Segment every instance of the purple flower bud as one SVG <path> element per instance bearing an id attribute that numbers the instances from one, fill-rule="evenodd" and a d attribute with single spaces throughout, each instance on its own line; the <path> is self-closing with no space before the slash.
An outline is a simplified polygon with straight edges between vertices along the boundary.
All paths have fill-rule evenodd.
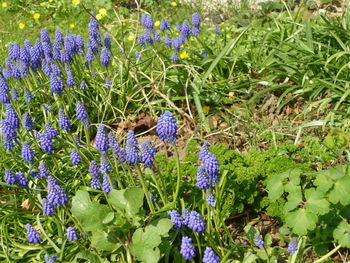
<path id="1" fill-rule="evenodd" d="M 173 53 L 171 57 L 172 61 L 175 62 L 179 61 L 179 59 L 176 53 Z"/>
<path id="2" fill-rule="evenodd" d="M 110 62 L 110 58 L 111 54 L 109 50 L 106 48 L 104 48 L 101 53 L 100 60 L 103 67 L 107 68 Z"/>
<path id="3" fill-rule="evenodd" d="M 220 263 L 220 257 L 214 252 L 212 248 L 208 247 L 207 246 L 204 252 L 203 261 L 202 259 L 203 263 Z"/>
<path id="4" fill-rule="evenodd" d="M 152 17 L 145 14 L 142 14 L 141 22 L 143 26 L 149 29 L 150 30 L 152 30 L 154 26 L 153 22 Z"/>
<path id="5" fill-rule="evenodd" d="M 62 109 L 59 109 L 59 118 L 58 123 L 59 127 L 63 130 L 65 130 L 69 132 L 71 129 L 71 125 L 70 121 Z"/>
<path id="6" fill-rule="evenodd" d="M 161 31 L 170 30 L 171 27 L 169 21 L 168 21 L 164 19 L 161 20 L 160 29 Z"/>
<path id="7" fill-rule="evenodd" d="M 40 237 L 40 233 L 33 228 L 32 225 L 28 224 L 26 224 L 27 238 L 29 243 L 34 244 L 40 243 L 43 240 Z"/>
<path id="8" fill-rule="evenodd" d="M 104 44 L 106 48 L 111 49 L 111 40 L 107 32 L 106 32 L 104 36 Z"/>
<path id="9" fill-rule="evenodd" d="M 254 236 L 254 244 L 261 249 L 265 248 L 264 247 L 264 240 L 260 235 L 256 234 Z"/>
<path id="10" fill-rule="evenodd" d="M 135 137 L 134 132 L 134 131 L 129 130 L 127 137 L 126 146 L 125 148 L 126 152 L 126 158 L 127 162 L 129 162 L 135 165 L 137 164 L 139 160 L 138 151 L 138 143 Z"/>
<path id="11" fill-rule="evenodd" d="M 184 219 L 176 210 L 172 210 L 167 214 L 170 216 L 170 220 L 173 222 L 174 226 L 177 230 L 182 230 L 184 225 L 185 225 L 184 223 Z"/>
<path id="12" fill-rule="evenodd" d="M 78 101 L 77 104 L 76 111 L 76 115 L 78 120 L 84 122 L 87 127 L 89 127 L 88 113 L 87 112 L 82 102 Z"/>
<path id="13" fill-rule="evenodd" d="M 146 30 L 145 28 L 143 38 L 147 44 L 148 43 L 150 45 L 154 44 L 153 43 L 153 40 L 148 31 L 147 32 L 147 28 Z"/>
<path id="14" fill-rule="evenodd" d="M 17 185 L 21 187 L 26 188 L 28 185 L 28 179 L 23 175 L 25 174 L 21 172 L 17 172 L 15 176 L 16 178 Z"/>
<path id="15" fill-rule="evenodd" d="M 55 206 L 54 206 L 45 198 L 43 198 L 42 201 L 42 209 L 44 214 L 50 216 L 52 216 L 55 212 Z"/>
<path id="16" fill-rule="evenodd" d="M 59 132 L 51 125 L 49 123 L 45 123 L 46 133 L 47 137 L 48 135 L 50 139 L 53 139 L 58 136 Z"/>
<path id="17" fill-rule="evenodd" d="M 6 169 L 5 172 L 4 180 L 7 184 L 12 185 L 14 185 L 16 182 L 16 178 L 14 173 L 12 173 L 10 169 Z"/>
<path id="18" fill-rule="evenodd" d="M 200 214 L 199 213 L 195 211 L 191 211 L 190 214 L 187 226 L 194 231 L 200 234 L 204 232 L 205 230 L 206 225 L 204 220 Z"/>
<path id="19" fill-rule="evenodd" d="M 26 112 L 22 115 L 23 123 L 24 128 L 28 131 L 32 130 L 34 128 L 34 124 L 31 116 L 28 112 Z"/>
<path id="20" fill-rule="evenodd" d="M 50 86 L 52 90 L 55 95 L 61 95 L 63 90 L 64 90 L 64 84 L 62 80 L 59 76 L 51 76 L 50 81 Z"/>
<path id="21" fill-rule="evenodd" d="M 81 162 L 81 158 L 79 152 L 75 149 L 73 149 L 70 156 L 70 159 L 73 165 L 77 165 Z"/>
<path id="22" fill-rule="evenodd" d="M 151 140 L 148 140 L 142 144 L 141 145 L 141 162 L 144 163 L 144 167 L 152 167 L 154 164 L 154 155 L 156 154 L 156 150 L 155 149 L 152 145 L 150 141 Z"/>
<path id="23" fill-rule="evenodd" d="M 143 36 L 139 34 L 138 34 L 137 38 L 138 44 L 142 47 L 146 46 L 145 45 L 145 41 Z"/>
<path id="24" fill-rule="evenodd" d="M 108 137 L 103 125 L 99 125 L 95 140 L 96 146 L 98 150 L 103 152 L 107 152 L 109 147 L 108 138 Z"/>
<path id="25" fill-rule="evenodd" d="M 294 253 L 298 251 L 298 242 L 296 237 L 294 237 L 290 240 L 290 244 L 289 242 L 287 249 L 289 253 L 293 255 Z"/>
<path id="26" fill-rule="evenodd" d="M 189 260 L 193 259 L 196 255 L 195 252 L 195 248 L 192 244 L 192 239 L 186 236 L 185 235 L 182 239 L 180 250 L 181 255 L 182 255 L 185 260 Z"/>
<path id="27" fill-rule="evenodd" d="M 207 190 L 206 193 L 206 200 L 209 206 L 210 206 L 214 207 L 215 205 L 215 201 L 216 201 L 214 196 L 211 191 Z"/>
<path id="28" fill-rule="evenodd" d="M 40 145 L 43 150 L 44 151 L 49 154 L 52 154 L 53 150 L 54 147 L 53 142 L 50 136 L 45 133 L 44 133 L 40 135 Z"/>
<path id="29" fill-rule="evenodd" d="M 156 130 L 159 137 L 164 143 L 171 142 L 174 144 L 176 141 L 177 131 L 178 127 L 175 119 L 172 114 L 168 111 L 164 111 L 166 112 L 159 117 L 157 126 Z"/>
<path id="30" fill-rule="evenodd" d="M 105 174 L 104 173 L 103 178 L 102 188 L 106 195 L 108 195 L 112 189 L 110 184 L 109 179 L 107 174 Z"/>
<path id="31" fill-rule="evenodd" d="M 34 152 L 30 146 L 28 142 L 24 142 L 23 144 L 22 151 L 21 150 L 22 158 L 25 160 L 23 161 L 28 161 L 31 165 L 34 161 L 34 156 L 35 156 Z"/>
<path id="32" fill-rule="evenodd" d="M 18 129 L 20 124 L 20 122 L 19 118 L 12 105 L 13 104 L 8 103 L 7 105 L 6 103 L 6 120 L 9 124 L 13 126 L 14 129 Z"/>
<path id="33" fill-rule="evenodd" d="M 193 13 L 192 16 L 192 24 L 194 27 L 198 27 L 198 28 L 200 27 L 201 19 L 199 14 L 197 13 Z"/>
<path id="34" fill-rule="evenodd" d="M 45 43 L 46 43 L 50 44 L 51 42 L 50 37 L 46 30 L 47 29 L 42 29 L 40 33 L 42 41 Z"/>
<path id="35" fill-rule="evenodd" d="M 41 161 L 39 165 L 39 178 L 48 178 L 46 177 L 50 176 L 50 174 L 49 170 L 46 166 L 45 161 Z"/>
<path id="36" fill-rule="evenodd" d="M 74 241 L 78 240 L 78 234 L 76 230 L 72 227 L 68 227 L 67 230 L 67 239 L 70 241 Z"/>
<path id="37" fill-rule="evenodd" d="M 215 26 L 215 33 L 219 35 L 221 34 L 221 32 L 219 28 L 217 27 L 219 26 Z"/>

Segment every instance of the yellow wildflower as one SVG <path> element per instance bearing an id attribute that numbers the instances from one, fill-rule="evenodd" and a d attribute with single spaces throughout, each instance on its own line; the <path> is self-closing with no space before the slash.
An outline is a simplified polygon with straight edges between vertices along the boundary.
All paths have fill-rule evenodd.
<path id="1" fill-rule="evenodd" d="M 33 16 L 34 19 L 37 20 L 40 18 L 40 14 L 38 13 L 34 13 Z"/>
<path id="2" fill-rule="evenodd" d="M 131 34 L 132 35 L 129 35 L 128 39 L 129 41 L 133 41 L 135 39 L 135 35 Z"/>
<path id="3" fill-rule="evenodd" d="M 184 47 L 184 45 L 181 45 L 180 48 L 183 49 Z"/>
<path id="4" fill-rule="evenodd" d="M 7 2 L 2 2 L 2 7 L 5 7 L 3 8 L 7 7 Z"/>
<path id="5" fill-rule="evenodd" d="M 69 26 L 70 29 L 71 27 L 71 29 L 75 27 L 75 26 L 72 22 Z"/>
<path id="6" fill-rule="evenodd" d="M 179 55 L 181 59 L 185 59 L 189 58 L 189 53 L 187 51 L 183 50 L 184 51 L 180 52 L 180 55 Z"/>
<path id="7" fill-rule="evenodd" d="M 45 2 L 42 2 L 38 5 L 42 6 L 45 6 Z"/>
<path id="8" fill-rule="evenodd" d="M 22 22 L 21 21 L 18 25 L 20 29 L 23 29 L 25 26 L 26 25 Z"/>
<path id="9" fill-rule="evenodd" d="M 156 27 L 159 27 L 161 22 L 158 20 L 154 23 L 155 28 Z"/>
<path id="10" fill-rule="evenodd" d="M 103 17 L 100 13 L 96 15 L 96 19 L 98 20 L 101 20 Z"/>
<path id="11" fill-rule="evenodd" d="M 173 1 L 172 3 L 171 1 L 171 5 L 174 7 L 178 6 L 177 5 L 177 2 Z"/>
<path id="12" fill-rule="evenodd" d="M 203 105 L 203 112 L 204 114 L 208 114 L 210 110 L 210 106 L 205 105 L 204 107 Z"/>
<path id="13" fill-rule="evenodd" d="M 79 5 L 80 1 L 81 0 L 72 0 L 72 4 L 75 5 Z"/>
<path id="14" fill-rule="evenodd" d="M 102 14 L 100 15 L 105 16 L 107 14 L 107 10 L 105 8 L 101 8 L 100 10 L 99 8 L 99 14 Z"/>
<path id="15" fill-rule="evenodd" d="M 179 36 L 181 34 L 178 32 L 176 32 L 176 36 Z"/>

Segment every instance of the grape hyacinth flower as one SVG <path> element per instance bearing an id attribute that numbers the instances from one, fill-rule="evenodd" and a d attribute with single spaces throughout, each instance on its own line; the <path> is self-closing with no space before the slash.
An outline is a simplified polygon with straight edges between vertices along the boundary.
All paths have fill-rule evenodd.
<path id="1" fill-rule="evenodd" d="M 138 34 L 137 39 L 138 44 L 142 47 L 146 46 L 145 45 L 145 42 L 144 37 L 140 34 Z"/>
<path id="2" fill-rule="evenodd" d="M 196 27 L 193 27 L 191 30 L 191 34 L 194 36 L 198 36 L 200 32 L 200 29 Z"/>
<path id="3" fill-rule="evenodd" d="M 164 143 L 171 142 L 174 144 L 176 141 L 177 130 L 178 128 L 176 121 L 172 114 L 168 111 L 164 111 L 166 112 L 160 116 L 158 120 L 158 123 L 156 129 L 157 133 L 159 137 Z"/>
<path id="4" fill-rule="evenodd" d="M 298 238 L 294 237 L 290 240 L 290 244 L 289 242 L 287 249 L 289 253 L 293 255 L 296 251 L 297 253 L 298 248 L 298 244 L 297 239 Z"/>
<path id="5" fill-rule="evenodd" d="M 170 30 L 171 27 L 169 21 L 168 21 L 164 19 L 161 20 L 160 29 L 161 31 Z"/>
<path id="6" fill-rule="evenodd" d="M 76 230 L 72 227 L 68 227 L 67 230 L 67 239 L 70 241 L 74 241 L 78 240 L 78 234 Z"/>
<path id="7" fill-rule="evenodd" d="M 173 222 L 174 226 L 177 230 L 182 230 L 184 225 L 185 225 L 184 222 L 184 218 L 178 213 L 179 212 L 175 210 L 171 210 L 168 214 L 170 216 L 170 220 Z"/>
<path id="8" fill-rule="evenodd" d="M 202 51 L 201 55 L 202 57 L 206 57 L 207 56 L 207 52 L 206 51 Z"/>
<path id="9" fill-rule="evenodd" d="M 102 174 L 106 174 L 108 171 L 112 171 L 113 170 L 109 162 L 107 154 L 104 152 L 101 153 L 100 162 L 100 172 L 101 170 Z"/>
<path id="10" fill-rule="evenodd" d="M 11 91 L 11 95 L 13 100 L 18 100 L 19 98 L 19 96 L 17 92 L 15 87 L 13 87 Z"/>
<path id="11" fill-rule="evenodd" d="M 109 145 L 108 138 L 107 134 L 103 125 L 99 125 L 95 140 L 97 150 L 101 151 L 102 152 L 107 152 L 109 148 Z"/>
<path id="12" fill-rule="evenodd" d="M 50 174 L 49 170 L 46 166 L 45 161 L 42 160 L 39 165 L 39 178 L 49 178 L 47 177 L 51 175 Z"/>
<path id="13" fill-rule="evenodd" d="M 34 244 L 36 244 L 42 242 L 42 239 L 40 237 L 40 233 L 38 231 L 34 229 L 32 225 L 28 224 L 26 224 L 27 238 L 29 243 Z"/>
<path id="14" fill-rule="evenodd" d="M 153 37 L 156 42 L 161 42 L 161 38 L 157 31 L 155 29 L 153 32 Z"/>
<path id="15" fill-rule="evenodd" d="M 46 133 L 49 137 L 51 139 L 53 139 L 57 137 L 59 133 L 53 126 L 48 123 L 45 123 Z"/>
<path id="16" fill-rule="evenodd" d="M 42 201 L 42 206 L 43 214 L 50 216 L 52 216 L 55 212 L 55 206 L 54 206 L 49 202 L 47 198 L 43 198 Z"/>
<path id="17" fill-rule="evenodd" d="M 184 20 L 184 21 L 181 27 L 181 34 L 184 38 L 188 38 L 191 32 L 191 29 L 189 25 L 187 20 Z"/>
<path id="18" fill-rule="evenodd" d="M 197 176 L 196 180 L 197 180 L 196 184 L 200 190 L 206 190 L 206 189 L 214 187 L 214 185 L 211 179 L 205 170 L 206 169 L 202 166 L 199 166 L 197 172 Z"/>
<path id="19" fill-rule="evenodd" d="M 203 259 L 202 258 L 203 263 L 220 263 L 220 257 L 214 252 L 212 248 L 208 247 L 206 247 L 206 250 L 205 248 Z"/>
<path id="20" fill-rule="evenodd" d="M 59 109 L 59 118 L 58 123 L 59 127 L 63 130 L 65 130 L 69 132 L 71 129 L 71 125 L 70 121 L 62 109 Z"/>
<path id="21" fill-rule="evenodd" d="M 136 51 L 135 54 L 136 61 L 137 60 L 142 60 L 142 56 L 140 52 Z"/>
<path id="22" fill-rule="evenodd" d="M 107 68 L 110 62 L 110 58 L 111 54 L 109 50 L 106 48 L 104 48 L 101 53 L 100 60 L 103 67 Z"/>
<path id="23" fill-rule="evenodd" d="M 105 82 L 105 86 L 108 90 L 110 88 L 112 84 L 111 83 L 110 79 L 107 77 L 106 76 Z"/>
<path id="24" fill-rule="evenodd" d="M 28 112 L 26 112 L 22 115 L 23 123 L 24 128 L 28 131 L 32 130 L 34 128 L 34 124 L 31 116 Z"/>
<path id="25" fill-rule="evenodd" d="M 200 16 L 198 13 L 193 13 L 192 16 L 192 23 L 193 27 L 195 27 L 199 28 L 200 26 L 201 21 Z"/>
<path id="26" fill-rule="evenodd" d="M 150 45 L 154 44 L 153 43 L 153 40 L 149 33 L 148 32 L 146 28 L 144 31 L 144 33 L 143 38 L 145 42 L 149 44 Z"/>
<path id="27" fill-rule="evenodd" d="M 41 147 L 46 153 L 51 154 L 52 154 L 54 147 L 53 142 L 50 136 L 45 133 L 41 134 L 40 135 L 40 145 Z"/>
<path id="28" fill-rule="evenodd" d="M 215 33 L 219 35 L 221 34 L 221 32 L 218 26 L 215 26 Z"/>
<path id="29" fill-rule="evenodd" d="M 154 164 L 154 155 L 156 154 L 156 150 L 155 149 L 152 145 L 150 141 L 151 140 L 148 140 L 142 144 L 141 145 L 141 161 L 144 165 L 144 167 L 152 167 Z"/>
<path id="30" fill-rule="evenodd" d="M 179 61 L 179 59 L 176 53 L 173 53 L 171 57 L 172 61 L 175 62 Z"/>
<path id="31" fill-rule="evenodd" d="M 166 46 L 171 47 L 172 46 L 172 42 L 169 36 L 166 34 L 164 37 L 164 42 Z"/>
<path id="32" fill-rule="evenodd" d="M 51 110 L 51 106 L 48 104 L 44 104 L 44 109 L 46 113 L 49 113 Z"/>
<path id="33" fill-rule="evenodd" d="M 111 48 L 111 40 L 108 33 L 106 32 L 104 36 L 104 44 L 106 48 L 110 50 Z"/>
<path id="34" fill-rule="evenodd" d="M 206 193 L 206 201 L 210 207 L 211 206 L 214 207 L 215 205 L 215 201 L 216 201 L 214 196 L 211 191 L 207 190 Z"/>
<path id="35" fill-rule="evenodd" d="M 126 158 L 127 162 L 131 163 L 135 165 L 137 164 L 139 160 L 138 151 L 138 143 L 135 137 L 134 132 L 134 131 L 129 130 L 127 137 L 126 145 L 125 149 L 126 151 Z"/>
<path id="36" fill-rule="evenodd" d="M 51 42 L 50 37 L 47 31 L 45 30 L 47 29 L 42 29 L 40 33 L 42 41 L 45 43 L 46 43 L 50 44 Z"/>
<path id="37" fill-rule="evenodd" d="M 20 124 L 20 122 L 19 118 L 12 105 L 13 104 L 8 103 L 7 105 L 6 103 L 6 121 L 13 126 L 14 129 L 18 129 Z"/>
<path id="38" fill-rule="evenodd" d="M 110 184 L 109 179 L 107 174 L 104 174 L 103 177 L 102 188 L 106 195 L 108 195 L 112 189 Z"/>
<path id="39" fill-rule="evenodd" d="M 49 203 L 53 206 L 55 207 L 61 205 L 67 206 L 69 201 L 68 194 L 61 188 L 56 179 L 51 176 L 48 176 L 48 181 L 47 186 L 48 190 L 48 194 L 47 198 Z"/>
<path id="40" fill-rule="evenodd" d="M 45 259 L 45 263 L 53 263 L 58 260 L 58 256 L 56 255 L 51 255 L 45 254 L 44 259 Z"/>
<path id="41" fill-rule="evenodd" d="M 14 173 L 11 173 L 13 172 L 9 169 L 5 169 L 5 173 L 4 180 L 7 184 L 12 185 L 14 185 L 16 182 L 16 177 Z"/>
<path id="42" fill-rule="evenodd" d="M 35 156 L 34 152 L 30 146 L 28 142 L 25 141 L 23 144 L 22 151 L 21 150 L 22 158 L 25 160 L 23 161 L 28 161 L 31 165 L 34 161 L 34 156 Z"/>
<path id="43" fill-rule="evenodd" d="M 76 110 L 76 115 L 78 120 L 85 123 L 85 124 L 88 128 L 89 126 L 88 114 L 82 102 L 78 101 L 77 103 Z"/>
<path id="44" fill-rule="evenodd" d="M 91 176 L 90 185 L 91 188 L 96 189 L 101 189 L 101 181 L 100 183 L 101 178 L 98 165 L 95 161 L 91 161 L 89 167 L 89 172 Z"/>
<path id="45" fill-rule="evenodd" d="M 192 244 L 192 239 L 186 236 L 185 235 L 182 239 L 180 250 L 181 255 L 182 255 L 185 260 L 189 260 L 193 259 L 196 255 L 195 252 L 195 248 Z"/>
<path id="46" fill-rule="evenodd" d="M 81 162 L 81 158 L 79 152 L 75 149 L 73 149 L 70 156 L 70 159 L 73 165 L 77 165 Z"/>
<path id="47" fill-rule="evenodd" d="M 3 103 L 10 103 L 10 98 L 8 92 L 9 92 L 9 88 L 7 84 L 5 79 L 1 76 L 1 73 L 0 75 L 0 102 Z"/>
<path id="48" fill-rule="evenodd" d="M 80 84 L 80 89 L 83 90 L 85 89 L 86 85 L 85 81 L 83 79 Z"/>
<path id="49" fill-rule="evenodd" d="M 182 216 L 184 224 L 184 225 L 188 225 L 189 220 L 190 216 L 190 211 L 186 209 L 183 209 L 182 212 Z"/>
<path id="50" fill-rule="evenodd" d="M 50 86 L 52 90 L 55 95 L 61 95 L 64 89 L 64 84 L 62 80 L 59 76 L 51 76 L 50 81 Z"/>
<path id="51" fill-rule="evenodd" d="M 264 247 L 264 240 L 260 235 L 256 234 L 254 236 L 254 244 L 261 249 L 265 248 Z"/>
<path id="52" fill-rule="evenodd" d="M 152 30 L 154 26 L 153 22 L 152 17 L 145 14 L 142 14 L 141 21 L 142 25 L 150 30 Z"/>
<path id="53" fill-rule="evenodd" d="M 25 88 L 25 99 L 29 104 L 33 98 L 33 97 L 29 89 L 27 88 Z"/>
<path id="54" fill-rule="evenodd" d="M 217 159 L 212 153 L 208 153 L 208 154 L 204 156 L 202 161 L 204 165 L 206 171 L 213 182 L 215 183 L 219 181 L 218 174 L 219 176 L 219 163 Z"/>
<path id="55" fill-rule="evenodd" d="M 23 172 L 18 172 L 15 174 L 17 185 L 24 188 L 28 186 L 28 179 L 25 177 Z"/>
<path id="56" fill-rule="evenodd" d="M 75 79 L 74 79 L 72 71 L 68 69 L 66 69 L 67 77 L 67 82 L 66 80 L 68 87 L 72 88 L 73 86 L 74 88 L 75 83 Z"/>
<path id="57" fill-rule="evenodd" d="M 204 220 L 201 215 L 197 212 L 195 211 L 191 211 L 189 217 L 187 226 L 194 231 L 200 234 L 204 232 L 205 230 L 206 225 Z"/>
<path id="58" fill-rule="evenodd" d="M 176 52 L 179 52 L 180 50 L 181 44 L 182 46 L 182 40 L 181 42 L 180 38 L 176 37 L 177 38 L 173 38 L 171 42 L 172 42 L 172 46 L 175 48 Z"/>

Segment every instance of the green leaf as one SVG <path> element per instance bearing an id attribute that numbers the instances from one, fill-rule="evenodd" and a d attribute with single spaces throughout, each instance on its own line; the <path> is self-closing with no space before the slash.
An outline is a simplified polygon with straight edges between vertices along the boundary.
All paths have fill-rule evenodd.
<path id="1" fill-rule="evenodd" d="M 288 201 L 285 203 L 284 208 L 286 211 L 290 211 L 298 207 L 299 205 L 302 201 L 302 196 L 300 188 L 297 188 L 297 191 L 294 192 L 289 194 L 288 197 Z"/>
<path id="2" fill-rule="evenodd" d="M 111 242 L 111 239 L 108 233 L 104 231 L 100 230 L 96 230 L 92 233 L 91 242 L 91 246 L 99 250 L 106 251 L 113 251 L 119 248 L 121 245 L 116 239 L 115 242 Z"/>
<path id="3" fill-rule="evenodd" d="M 102 205 L 95 201 L 91 202 L 88 192 L 79 190 L 73 198 L 72 203 L 72 208 L 71 210 L 73 215 L 79 219 L 85 231 L 94 231 L 103 228 L 103 221 L 106 215 L 111 211 L 106 205 Z"/>
<path id="4" fill-rule="evenodd" d="M 86 251 L 81 251 L 77 254 L 72 262 L 74 263 L 78 262 L 78 259 L 84 259 L 89 261 L 87 262 L 94 263 L 99 263 L 103 262 L 103 259 L 99 256 L 95 254 L 95 253 L 91 251 L 85 250 Z M 81 262 L 80 260 L 79 262 Z"/>
<path id="5" fill-rule="evenodd" d="M 132 239 L 132 244 L 130 245 L 130 249 L 131 253 L 141 261 L 147 263 L 155 263 L 159 261 L 160 255 L 160 251 L 158 247 L 162 241 L 161 237 L 166 237 L 173 224 L 169 219 L 164 218 L 148 226 L 143 229 L 137 229 L 134 233 Z"/>
<path id="6" fill-rule="evenodd" d="M 338 241 L 341 246 L 344 247 L 350 248 L 350 225 L 343 221 L 337 226 L 333 233 L 334 238 Z"/>
<path id="7" fill-rule="evenodd" d="M 143 204 L 143 202 L 144 194 L 142 189 L 134 187 L 134 188 L 125 189 L 121 190 L 114 190 L 114 189 L 109 193 L 108 198 L 110 203 L 120 212 L 126 212 L 126 213 L 128 217 L 132 217 L 138 213 Z"/>
<path id="8" fill-rule="evenodd" d="M 318 218 L 315 214 L 308 212 L 306 209 L 302 208 L 288 213 L 287 214 L 285 218 L 286 222 L 286 225 L 292 228 L 292 232 L 298 235 L 306 235 L 308 231 L 308 230 L 312 230 L 316 227 L 316 223 L 318 219 Z"/>
<path id="9" fill-rule="evenodd" d="M 281 197 L 284 191 L 283 180 L 287 178 L 289 176 L 289 172 L 288 171 L 283 173 L 274 175 L 268 180 L 267 184 L 267 188 L 269 196 L 269 198 L 271 201 L 275 201 Z"/>
<path id="10" fill-rule="evenodd" d="M 339 202 L 343 205 L 349 205 L 350 203 L 350 178 L 349 176 L 345 176 L 335 182 L 334 187 L 330 192 L 329 195 L 329 199 L 331 203 L 335 204 Z"/>
<path id="11" fill-rule="evenodd" d="M 312 189 L 307 189 L 305 192 L 306 202 L 306 206 L 305 206 L 307 210 L 316 214 L 320 214 L 321 215 L 326 214 L 329 210 L 329 203 L 324 197 L 324 196 L 323 192 L 318 191 L 317 192 L 315 188 L 310 188 Z"/>

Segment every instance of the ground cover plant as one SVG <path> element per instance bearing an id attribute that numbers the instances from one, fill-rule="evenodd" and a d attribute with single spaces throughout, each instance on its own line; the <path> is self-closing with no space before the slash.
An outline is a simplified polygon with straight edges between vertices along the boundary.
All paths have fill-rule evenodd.
<path id="1" fill-rule="evenodd" d="M 327 94 L 329 86 L 320 86 L 332 80 L 337 89 L 346 84 L 346 52 L 338 51 L 346 48 L 347 16 L 333 19 L 323 16 L 303 22 L 299 12 L 292 18 L 287 12 L 276 13 L 245 24 L 212 24 L 198 12 L 181 11 L 181 15 L 166 14 L 167 8 L 175 8 L 179 3 L 170 1 L 166 7 L 152 13 L 142 9 L 147 6 L 136 3 L 136 9 L 113 9 L 109 0 L 101 2 L 98 10 L 77 1 L 47 1 L 32 8 L 47 7 L 46 13 L 55 16 L 74 14 L 81 16 L 79 31 L 61 31 L 53 28 L 32 32 L 26 40 L 8 42 L 6 55 L 0 71 L 1 131 L 0 168 L 2 172 L 0 187 L 0 258 L 2 262 L 275 262 L 308 262 L 345 261 L 349 241 L 348 206 L 350 202 L 348 157 L 349 135 L 344 127 L 302 137 L 302 130 L 328 124 L 329 118 L 315 122 L 313 115 L 304 117 L 306 124 L 284 130 L 271 128 L 253 138 L 257 145 L 242 150 L 231 148 L 231 142 L 216 140 L 212 128 L 220 130 L 209 117 L 219 116 L 225 120 L 225 131 L 235 131 L 232 116 L 249 116 L 265 94 L 278 95 L 277 112 L 294 102 L 297 97 L 314 100 L 317 96 L 327 96 L 320 104 L 328 102 L 327 111 L 334 125 L 347 124 L 332 113 L 332 109 L 341 111 L 347 104 L 347 93 Z M 11 6 L 14 13 L 19 6 L 29 6 L 26 1 Z M 334 31 L 331 39 L 325 37 L 327 28 Z M 248 109 L 244 113 L 236 111 L 243 104 Z M 246 127 L 252 130 L 258 124 L 250 123 Z M 261 139 L 269 144 L 262 148 Z M 108 22 L 118 24 L 118 28 L 112 27 Z M 340 64 L 330 64 L 334 59 Z"/>

